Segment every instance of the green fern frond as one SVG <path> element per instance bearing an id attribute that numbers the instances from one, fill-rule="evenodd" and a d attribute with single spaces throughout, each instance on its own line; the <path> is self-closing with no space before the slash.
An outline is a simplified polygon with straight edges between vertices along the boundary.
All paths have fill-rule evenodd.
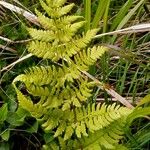
<path id="1" fill-rule="evenodd" d="M 66 0 L 40 0 L 41 5 L 47 14 L 43 14 L 36 10 L 39 22 L 43 29 L 28 28 L 29 33 L 33 39 L 28 45 L 28 51 L 40 58 L 53 60 L 54 64 L 59 63 L 59 65 L 54 65 L 35 67 L 26 70 L 24 74 L 20 75 L 14 79 L 13 84 L 17 94 L 19 106 L 28 111 L 41 125 L 44 131 L 47 133 L 51 132 L 53 135 L 53 140 L 46 144 L 44 148 L 47 149 L 60 149 L 64 150 L 77 149 L 89 150 L 94 149 L 94 150 L 105 149 L 114 149 L 118 147 L 118 144 L 124 133 L 123 129 L 126 124 L 126 120 L 127 116 L 131 116 L 132 111 L 124 107 L 116 106 L 116 104 L 110 105 L 102 104 L 86 104 L 92 95 L 92 89 L 95 83 L 89 81 L 82 73 L 84 71 L 88 71 L 90 66 L 94 64 L 108 49 L 102 46 L 96 46 L 89 48 L 88 46 L 91 41 L 98 31 L 98 29 L 89 30 L 85 33 L 76 33 L 85 23 L 80 16 L 68 15 L 75 4 L 66 5 Z M 22 93 L 18 86 L 20 82 L 26 90 L 26 94 Z"/>
<path id="2" fill-rule="evenodd" d="M 49 114 L 51 115 L 49 115 L 45 118 L 43 118 L 47 120 L 42 124 L 42 128 L 43 127 L 45 131 L 49 131 L 58 126 L 59 122 L 61 119 L 63 115 L 63 112 L 59 109 L 54 109 L 56 110 L 51 109 L 50 111 L 49 109 Z"/>
<path id="3" fill-rule="evenodd" d="M 74 61 L 70 60 L 69 62 L 67 61 L 68 62 L 68 66 L 64 65 L 62 67 L 63 69 L 61 70 L 60 68 L 59 72 L 62 76 L 62 80 L 61 80 L 63 84 L 66 81 L 73 82 L 74 79 L 79 79 L 81 75 L 81 71 L 87 71 L 91 65 L 92 65 L 96 62 L 98 58 L 104 54 L 107 50 L 107 48 L 103 47 L 93 47 L 92 49 L 88 49 L 86 53 L 86 50 L 85 50 L 74 56 Z"/>
<path id="4" fill-rule="evenodd" d="M 99 103 L 96 107 L 94 103 L 91 108 L 90 104 L 88 107 L 88 111 L 87 109 L 83 107 L 84 108 L 78 108 L 74 111 L 76 111 L 76 119 L 77 121 L 75 125 L 75 129 L 76 131 L 77 137 L 81 138 L 81 134 L 85 135 L 86 127 L 88 128 L 90 132 L 93 132 L 100 129 L 104 128 L 113 122 L 114 122 L 121 118 L 125 117 L 131 113 L 132 112 L 128 109 L 123 107 L 115 107 L 115 104 L 112 104 L 114 105 L 107 107 L 104 103 L 101 107 Z"/>
<path id="5" fill-rule="evenodd" d="M 49 115 L 45 115 L 42 119 L 41 117 L 42 125 L 42 126 L 46 132 L 47 132 L 57 127 L 57 129 L 54 135 L 54 137 L 56 137 L 62 134 L 62 133 L 66 133 L 65 134 L 64 136 L 71 137 L 71 136 L 74 132 L 72 127 L 71 129 L 71 126 L 67 123 L 69 123 L 69 120 L 73 121 L 73 112 L 65 111 L 60 110 L 62 109 L 49 109 Z"/>
<path id="6" fill-rule="evenodd" d="M 49 118 L 42 126 L 46 129 L 44 130 L 50 130 L 57 126 L 58 126 L 54 136 L 56 137 L 64 133 L 64 140 L 67 140 L 75 133 L 79 139 L 83 136 L 88 136 L 90 131 L 93 134 L 100 131 L 104 134 L 105 132 L 107 138 L 106 139 L 112 139 L 111 141 L 113 142 L 113 138 L 114 136 L 117 143 L 119 139 L 122 138 L 123 131 L 121 130 L 124 129 L 120 126 L 124 126 L 126 118 L 132 111 L 127 108 L 123 107 L 118 107 L 114 106 L 117 104 L 112 104 L 114 105 L 108 107 L 104 103 L 101 107 L 99 103 L 96 107 L 94 103 L 92 106 L 89 104 L 87 108 L 89 109 L 84 108 L 86 107 L 77 108 L 76 107 L 75 112 L 69 110 L 65 111 L 59 110 L 59 113 L 54 112 L 49 113 L 51 114 Z M 100 141 L 104 139 L 103 135 L 100 136 L 102 136 Z M 58 115 L 53 116 L 54 113 Z M 87 133 L 87 128 L 88 130 L 88 132 Z M 105 131 L 103 130 L 108 129 Z"/>
<path id="7" fill-rule="evenodd" d="M 53 45 L 53 43 L 50 43 L 36 40 L 31 42 L 28 46 L 28 51 L 35 55 L 44 59 L 50 59 L 54 61 L 58 61 L 59 59 L 63 59 L 70 60 L 70 56 L 71 57 L 76 54 L 82 49 L 87 47 L 87 44 L 91 41 L 92 37 L 96 34 L 98 30 L 96 29 L 95 29 L 87 32 L 82 38 L 80 37 L 74 37 L 76 38 L 71 40 L 71 41 L 64 44 Z"/>
<path id="8" fill-rule="evenodd" d="M 84 25 L 85 22 L 84 21 L 80 21 L 80 22 L 73 23 L 72 25 L 63 26 L 62 27 L 60 23 L 59 25 L 59 29 L 55 30 L 56 31 L 50 30 L 39 30 L 30 28 L 28 29 L 29 33 L 33 39 L 38 40 L 44 41 L 47 42 L 52 42 L 54 40 L 55 40 L 54 42 L 57 41 L 58 43 L 61 42 L 69 42 L 75 34 L 79 29 L 80 28 Z M 58 24 L 57 27 L 58 29 Z"/>
<path id="9" fill-rule="evenodd" d="M 86 50 L 79 52 L 76 56 L 75 54 L 74 60 L 75 58 L 75 63 L 78 67 L 80 70 L 87 71 L 91 65 L 93 65 L 97 60 L 99 58 L 107 51 L 107 48 L 98 46 L 99 47 L 94 47 L 90 49 L 90 48 Z"/>
<path id="10" fill-rule="evenodd" d="M 39 40 L 49 42 L 55 39 L 56 39 L 55 33 L 54 32 L 50 30 L 45 30 L 47 31 L 43 30 L 39 30 L 31 28 L 29 28 L 28 31 L 32 38 L 36 40 Z"/>
<path id="11" fill-rule="evenodd" d="M 65 73 L 64 80 L 71 81 L 72 83 L 73 79 L 76 79 L 80 77 L 81 73 L 80 71 L 87 71 L 91 65 L 92 65 L 96 62 L 98 58 L 104 54 L 107 50 L 107 48 L 103 47 L 93 47 L 91 50 L 90 47 L 87 51 L 85 50 L 82 51 L 78 54 L 74 56 L 74 61 L 71 60 L 68 65 L 69 65 L 69 67 L 63 66 Z"/>
<path id="12" fill-rule="evenodd" d="M 48 30 L 52 30 L 56 28 L 56 26 L 55 28 L 53 21 L 54 23 L 53 19 L 47 17 L 37 10 L 35 10 L 36 14 L 37 14 L 38 18 L 37 18 L 40 24 L 44 29 Z"/>
<path id="13" fill-rule="evenodd" d="M 57 107 L 61 105 L 64 101 L 63 108 L 63 110 L 69 109 L 71 105 L 74 105 L 79 107 L 82 105 L 79 103 L 86 101 L 91 95 L 91 91 L 90 89 L 91 83 L 86 80 L 83 80 L 81 77 L 80 79 L 76 84 L 76 85 L 70 83 L 70 84 L 63 88 L 66 77 L 63 71 L 63 74 L 60 73 L 61 69 L 58 69 L 58 72 L 57 72 L 55 67 L 44 67 L 40 66 L 42 67 L 34 67 L 29 69 L 29 71 L 25 71 L 26 73 L 19 76 L 14 80 L 14 83 L 18 81 L 22 82 L 25 84 L 28 91 L 28 92 L 34 96 L 38 96 L 43 97 L 41 96 L 46 96 L 48 97 L 42 105 L 46 107 Z M 61 85 L 63 90 L 60 90 Z M 54 80 L 55 77 L 58 80 Z M 37 75 L 38 73 L 38 77 Z M 65 80 L 64 78 L 65 76 Z"/>
<path id="14" fill-rule="evenodd" d="M 63 97 L 64 101 L 64 103 L 62 107 L 63 112 L 64 111 L 71 108 L 71 106 L 80 107 L 82 106 L 82 103 L 87 101 L 87 100 L 92 94 L 91 95 L 92 89 L 91 91 L 90 87 L 92 84 L 91 82 L 87 82 L 87 80 L 83 81 L 85 80 L 80 80 L 80 82 L 78 82 L 78 86 L 76 83 L 76 86 L 75 86 L 71 84 L 71 85 L 66 87 L 62 92 L 60 95 L 60 97 Z"/>
<path id="15" fill-rule="evenodd" d="M 54 135 L 54 137 L 57 137 L 63 133 L 66 127 L 66 122 L 61 122 L 61 123 L 57 129 Z"/>
<path id="16" fill-rule="evenodd" d="M 82 38 L 81 37 L 79 38 L 78 36 L 77 40 L 73 41 L 73 45 L 74 43 L 77 47 L 81 48 L 83 48 L 87 47 L 87 44 L 89 44 L 94 36 L 95 36 L 98 31 L 98 29 L 91 29 L 93 30 L 89 30 L 85 33 L 87 34 L 84 34 Z"/>
<path id="17" fill-rule="evenodd" d="M 49 6 L 44 2 L 41 0 L 40 1 L 40 3 L 43 8 L 46 12 L 51 18 L 59 18 L 65 15 L 71 11 L 71 10 L 74 6 L 74 4 L 73 3 L 62 7 L 62 4 L 64 3 L 59 3 L 60 5 L 59 4 L 60 7 L 57 6 L 52 4 L 51 2 L 52 5 L 49 5 Z"/>
<path id="18" fill-rule="evenodd" d="M 28 51 L 35 55 L 35 56 L 45 59 L 51 59 L 53 61 L 57 61 L 61 58 L 63 57 L 61 55 L 62 51 L 63 50 L 58 47 L 56 49 L 56 46 L 52 46 L 52 44 L 50 43 L 39 41 L 35 40 L 37 41 L 33 41 L 29 44 L 28 49 Z"/>
<path id="19" fill-rule="evenodd" d="M 21 75 L 17 77 L 14 81 L 15 82 L 17 78 L 22 81 L 29 84 L 29 83 L 32 84 L 32 83 L 39 86 L 51 84 L 49 83 L 53 83 L 53 77 L 57 74 L 56 67 L 54 66 L 41 66 L 39 67 L 34 67 L 30 68 L 27 70 L 26 70 L 24 75 Z"/>
<path id="20" fill-rule="evenodd" d="M 120 120 L 122 123 L 122 119 L 121 118 L 111 123 L 107 126 L 106 127 L 99 130 L 93 133 L 88 133 L 88 137 L 86 137 L 79 139 L 79 143 L 77 144 L 78 146 L 76 147 L 75 145 L 75 149 L 77 149 L 81 147 L 82 147 L 83 150 L 99 150 L 108 149 L 112 149 L 116 150 L 117 145 L 120 139 L 122 139 L 124 133 L 123 131 L 123 127 L 125 127 L 120 125 Z"/>
<path id="21" fill-rule="evenodd" d="M 51 19 L 47 17 L 37 10 L 36 9 L 36 13 L 38 16 L 38 20 L 42 27 L 47 30 L 53 30 L 53 31 L 57 30 L 57 28 L 63 27 L 63 28 L 74 22 L 79 19 L 80 19 L 84 18 L 80 16 L 64 16 L 60 18 L 59 18 L 56 20 Z"/>

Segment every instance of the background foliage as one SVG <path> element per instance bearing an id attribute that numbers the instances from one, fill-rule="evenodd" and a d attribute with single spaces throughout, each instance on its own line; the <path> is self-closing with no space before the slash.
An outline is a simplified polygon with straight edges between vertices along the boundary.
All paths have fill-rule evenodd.
<path id="1" fill-rule="evenodd" d="M 118 93 L 130 99 L 134 105 L 140 99 L 149 93 L 150 93 L 150 71 L 149 67 L 150 63 L 149 46 L 149 33 L 144 33 L 133 34 L 114 36 L 105 36 L 94 43 L 99 45 L 104 44 L 114 49 L 111 55 L 106 55 L 94 66 L 92 66 L 89 72 L 100 80 L 108 83 L 116 89 Z M 30 59 L 26 60 L 22 63 L 17 64 L 16 66 L 4 72 L 0 72 L 1 79 L 0 80 L 0 102 L 2 118 L 0 126 L 1 135 L 0 146 L 1 149 L 23 149 L 21 145 L 25 145 L 24 149 L 37 149 L 41 147 L 45 140 L 50 140 L 49 135 L 43 133 L 43 131 L 38 127 L 38 123 L 34 119 L 29 117 L 27 112 L 22 112 L 25 110 L 17 110 L 20 112 L 16 112 L 17 105 L 16 100 L 16 95 L 11 84 L 12 80 L 18 75 L 22 73 L 25 69 L 38 63 L 41 64 L 47 64 L 47 61 L 46 61 L 33 57 Z M 87 21 L 87 25 L 85 27 L 85 31 L 88 29 L 96 26 L 101 28 L 100 33 L 112 31 L 124 27 L 128 27 L 135 24 L 149 22 L 149 9 L 150 5 L 148 1 L 139 0 L 135 1 L 130 0 L 126 1 L 120 0 L 122 1 L 101 1 L 101 3 L 97 0 L 90 1 L 74 1 L 77 5 L 75 10 L 76 14 L 80 14 L 84 16 Z M 13 40 L 21 40 L 29 38 L 28 32 L 26 30 L 25 26 L 34 26 L 23 17 L 1 7 L 0 8 L 0 35 Z M 123 142 L 127 144 L 127 145 L 136 149 L 149 149 L 150 129 L 149 131 L 150 125 L 148 120 L 143 118 L 134 121 L 131 127 L 132 131 L 125 138 Z M 0 60 L 0 69 L 8 65 L 27 53 L 25 43 L 21 44 L 10 44 L 0 39 L 0 44 L 11 49 L 7 50 L 1 47 Z M 40 8 L 39 3 L 36 1 L 21 0 L 22 7 L 14 1 L 8 1 L 11 3 L 17 5 L 33 12 L 35 8 Z M 98 88 L 95 88 L 94 99 L 98 101 L 103 99 L 105 96 L 105 102 L 109 102 L 109 96 Z M 90 2 L 92 7 L 87 7 Z M 146 106 L 150 106 L 147 102 Z M 100 9 L 100 12 L 96 11 Z M 93 18 L 97 18 L 94 21 Z M 104 10 L 100 8 L 105 8 Z"/>

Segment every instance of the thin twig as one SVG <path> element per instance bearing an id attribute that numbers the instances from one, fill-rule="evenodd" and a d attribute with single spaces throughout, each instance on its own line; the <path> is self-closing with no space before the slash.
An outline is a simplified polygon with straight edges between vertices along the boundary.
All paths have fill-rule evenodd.
<path id="1" fill-rule="evenodd" d="M 15 41 L 14 40 L 12 44 L 22 43 L 26 43 L 32 41 L 34 39 L 27 39 L 25 40 L 21 40 Z"/>
<path id="2" fill-rule="evenodd" d="M 1 5 L 6 8 L 19 14 L 21 14 L 27 19 L 31 22 L 39 26 L 39 24 L 37 20 L 37 16 L 34 15 L 34 14 L 27 11 L 12 4 L 2 1 L 0 1 L 0 5 Z"/>
<path id="3" fill-rule="evenodd" d="M 0 36 L 0 39 L 9 43 L 13 43 L 14 41 L 4 37 Z"/>
<path id="4" fill-rule="evenodd" d="M 32 56 L 31 52 L 30 54 L 28 54 L 25 56 L 21 58 L 20 58 L 16 61 L 9 65 L 5 67 L 1 70 L 0 71 L 1 72 L 2 72 L 12 67 L 13 66 L 14 66 L 20 62 L 21 62 L 26 59 L 30 58 Z"/>
<path id="5" fill-rule="evenodd" d="M 17 53 L 17 51 L 9 47 L 5 46 L 1 44 L 0 45 L 0 49 L 6 50 L 12 52 L 13 53 Z"/>
<path id="6" fill-rule="evenodd" d="M 14 41 L 10 39 L 0 36 L 0 39 L 4 41 L 9 43 L 10 44 L 24 43 L 30 42 L 32 39 L 20 40 Z"/>

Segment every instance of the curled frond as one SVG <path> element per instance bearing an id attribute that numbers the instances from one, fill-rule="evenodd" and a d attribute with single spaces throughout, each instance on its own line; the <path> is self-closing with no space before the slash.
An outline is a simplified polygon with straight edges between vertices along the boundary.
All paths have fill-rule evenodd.
<path id="1" fill-rule="evenodd" d="M 36 118 L 40 118 L 42 115 L 46 114 L 46 110 L 42 105 L 38 104 L 33 104 L 32 100 L 28 97 L 23 95 L 17 88 L 15 84 L 16 81 L 17 83 L 17 80 L 13 82 L 13 85 L 15 89 L 17 94 L 17 98 L 19 103 L 19 107 L 20 105 L 21 107 L 29 112 L 30 112 L 31 115 Z"/>

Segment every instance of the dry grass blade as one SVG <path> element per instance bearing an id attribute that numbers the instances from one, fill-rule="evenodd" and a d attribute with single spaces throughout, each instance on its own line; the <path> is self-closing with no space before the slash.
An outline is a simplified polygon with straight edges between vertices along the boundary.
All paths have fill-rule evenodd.
<path id="1" fill-rule="evenodd" d="M 132 109 L 133 108 L 134 108 L 129 101 L 128 101 L 123 97 L 120 95 L 115 91 L 111 88 L 106 86 L 106 85 L 98 80 L 90 74 L 84 71 L 81 71 L 81 72 L 94 81 L 100 89 L 107 91 L 108 95 L 109 94 L 116 99 L 121 103 L 128 108 Z"/>
<path id="2" fill-rule="evenodd" d="M 0 39 L 9 43 L 12 43 L 15 42 L 7 38 L 0 36 Z"/>
<path id="3" fill-rule="evenodd" d="M 8 3 L 3 1 L 0 1 L 0 5 L 1 5 L 6 8 L 12 11 L 22 15 L 31 22 L 37 25 L 39 25 L 38 20 L 37 22 L 37 17 L 33 14 L 23 9 L 13 5 L 13 4 Z"/>
<path id="4" fill-rule="evenodd" d="M 2 72 L 14 66 L 20 62 L 21 62 L 26 59 L 30 58 L 32 55 L 33 54 L 27 54 L 27 55 L 23 57 L 18 59 L 18 60 L 7 66 L 0 70 L 0 72 Z"/>
<path id="5" fill-rule="evenodd" d="M 137 104 L 141 101 L 139 100 L 142 99 L 142 97 L 135 97 L 136 101 L 135 100 L 135 104 Z M 96 102 L 104 102 L 106 100 L 103 98 L 98 98 L 97 97 Z M 131 103 L 133 103 L 133 97 L 126 97 L 125 99 L 129 101 Z M 118 101 L 118 99 L 114 98 L 108 98 L 109 101 L 113 101 L 114 102 Z"/>
<path id="6" fill-rule="evenodd" d="M 5 18 L 6 20 L 6 16 L 4 8 L 1 6 L 0 7 L 0 21 L 4 20 Z"/>
<path id="7" fill-rule="evenodd" d="M 150 23 L 146 23 L 148 24 L 140 24 L 136 25 L 126 28 L 118 30 L 111 32 L 109 32 L 101 34 L 95 36 L 94 38 L 100 38 L 107 35 L 123 34 L 134 33 L 145 32 L 150 31 Z"/>
<path id="8" fill-rule="evenodd" d="M 11 48 L 0 44 L 0 47 L 1 49 L 9 51 L 13 53 L 17 53 L 17 51 Z"/>
<path id="9" fill-rule="evenodd" d="M 7 42 L 12 44 L 21 43 L 25 43 L 31 41 L 33 39 L 28 39 L 24 40 L 14 41 L 10 39 L 0 36 L 0 39 Z"/>

